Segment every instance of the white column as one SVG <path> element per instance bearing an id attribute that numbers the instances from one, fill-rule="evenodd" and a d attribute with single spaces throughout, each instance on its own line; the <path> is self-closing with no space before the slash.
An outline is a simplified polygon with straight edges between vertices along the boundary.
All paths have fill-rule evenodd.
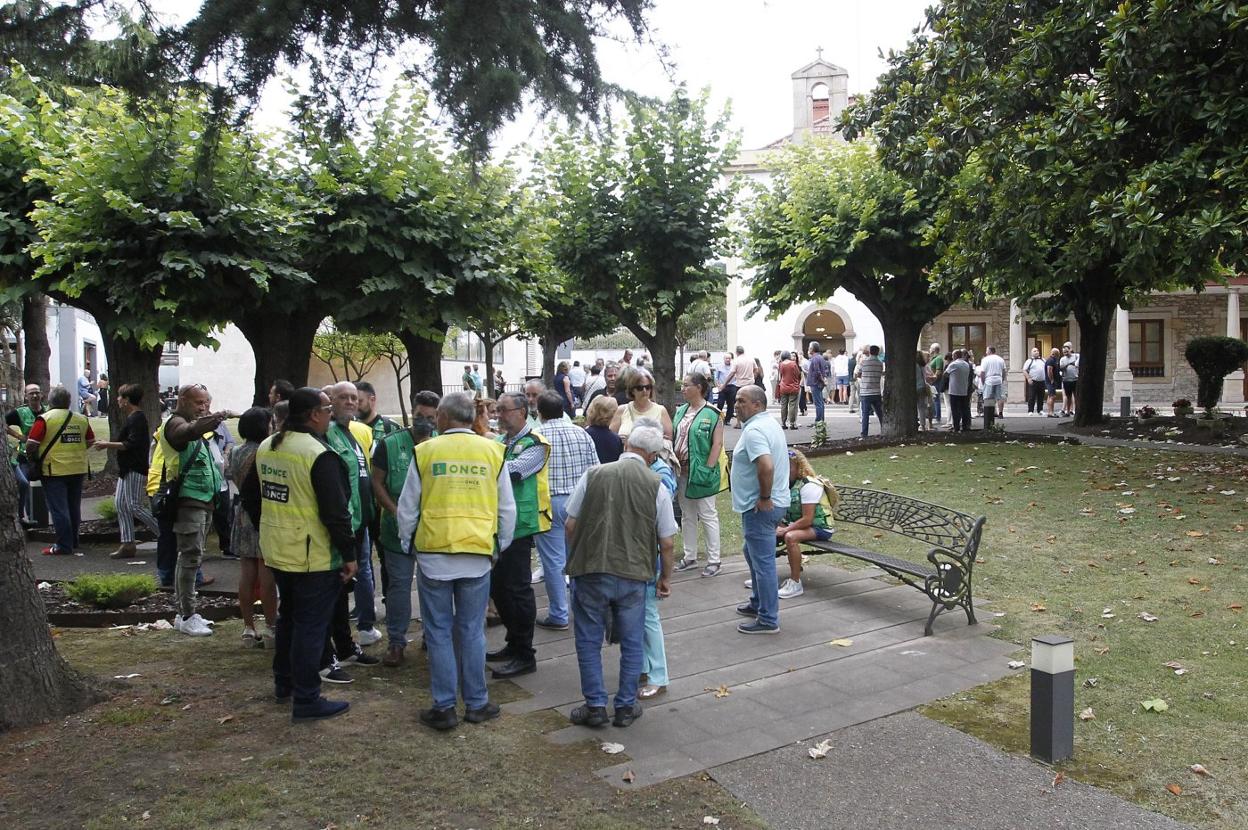
<path id="1" fill-rule="evenodd" d="M 1007 378 L 1007 399 L 1016 403 L 1025 402 L 1027 378 L 1021 368 L 1029 352 L 1024 341 L 1024 329 L 1023 312 L 1013 297 L 1010 301 L 1009 318 L 1010 323 L 1009 336 L 1009 352 Z"/>
<path id="2" fill-rule="evenodd" d="M 1227 313 L 1226 336 L 1237 339 L 1241 338 L 1241 328 L 1239 295 L 1234 286 L 1229 286 L 1227 297 Z M 1244 381 L 1244 370 L 1238 370 L 1226 376 L 1223 383 L 1222 404 L 1231 404 L 1242 405 L 1244 401 L 1243 387 Z"/>
<path id="3" fill-rule="evenodd" d="M 1120 402 L 1123 397 L 1131 397 L 1133 393 L 1133 376 L 1130 368 L 1129 331 L 1129 311 L 1119 306 L 1116 310 L 1115 353 L 1115 363 L 1112 377 L 1113 389 L 1113 400 L 1109 402 L 1109 408 L 1111 412 L 1116 411 Z"/>

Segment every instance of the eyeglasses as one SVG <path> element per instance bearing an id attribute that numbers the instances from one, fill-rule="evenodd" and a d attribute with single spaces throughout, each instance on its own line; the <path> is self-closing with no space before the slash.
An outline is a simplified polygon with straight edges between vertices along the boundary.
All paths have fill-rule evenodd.
<path id="1" fill-rule="evenodd" d="M 324 413 L 331 413 L 333 409 L 333 404 L 328 404 L 317 407 L 317 411 Z"/>
<path id="2" fill-rule="evenodd" d="M 651 391 L 654 387 L 651 385 L 639 385 L 631 387 L 631 391 L 635 392 L 640 391 Z"/>

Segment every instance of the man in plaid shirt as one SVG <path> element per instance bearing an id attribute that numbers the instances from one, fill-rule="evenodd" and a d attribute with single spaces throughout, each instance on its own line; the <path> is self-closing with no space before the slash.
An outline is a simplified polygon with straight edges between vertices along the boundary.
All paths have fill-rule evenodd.
<path id="1" fill-rule="evenodd" d="M 538 398 L 537 408 L 541 422 L 538 429 L 551 445 L 548 469 L 551 504 L 551 526 L 548 532 L 537 535 L 536 542 L 548 599 L 548 616 L 535 622 L 537 626 L 554 630 L 567 630 L 569 626 L 567 592 L 564 574 L 567 553 L 564 527 L 566 516 L 566 502 L 580 479 L 589 468 L 600 464 L 593 441 L 583 429 L 564 417 L 563 400 L 557 392 L 545 391 Z"/>

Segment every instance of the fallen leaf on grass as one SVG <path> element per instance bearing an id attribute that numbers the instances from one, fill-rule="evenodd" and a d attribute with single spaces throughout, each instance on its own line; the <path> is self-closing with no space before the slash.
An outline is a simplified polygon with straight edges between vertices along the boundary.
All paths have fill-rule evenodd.
<path id="1" fill-rule="evenodd" d="M 133 674 L 119 675 L 114 676 L 114 680 L 115 679 L 127 680 L 140 677 L 143 675 L 136 673 L 131 673 Z"/>
<path id="2" fill-rule="evenodd" d="M 1189 577 L 1187 581 L 1189 585 L 1201 585 L 1201 580 L 1196 577 Z"/>
<path id="3" fill-rule="evenodd" d="M 845 647 L 849 647 L 853 645 L 853 640 L 848 638 L 839 638 L 830 640 L 828 644 L 832 646 Z"/>
<path id="4" fill-rule="evenodd" d="M 635 776 L 631 769 L 623 773 L 622 780 L 626 783 L 631 783 L 635 781 Z"/>
<path id="5" fill-rule="evenodd" d="M 1243 608 L 1242 604 L 1238 603 L 1234 603 L 1227 606 L 1228 610 L 1235 612 L 1242 612 Z"/>
<path id="6" fill-rule="evenodd" d="M 707 815 L 703 817 L 702 823 L 705 825 L 718 826 L 720 822 L 720 819 L 713 816 Z"/>
<path id="7" fill-rule="evenodd" d="M 1058 771 L 1053 780 L 1052 786 L 1056 787 L 1062 784 L 1065 779 L 1065 775 L 1063 771 Z"/>
<path id="8" fill-rule="evenodd" d="M 1148 612 L 1142 612 L 1137 615 L 1140 620 L 1147 622 L 1156 622 L 1159 618 L 1155 615 Z"/>
<path id="9" fill-rule="evenodd" d="M 150 810 L 145 810 L 141 815 L 141 820 L 145 821 L 150 820 L 151 816 Z"/>
<path id="10" fill-rule="evenodd" d="M 235 719 L 233 715 L 227 715 L 217 719 L 217 722 L 220 726 L 232 721 Z"/>
<path id="11" fill-rule="evenodd" d="M 1203 531 L 1195 530 L 1187 530 L 1185 535 L 1192 538 L 1201 538 L 1206 535 Z"/>
<path id="12" fill-rule="evenodd" d="M 1236 491 L 1232 489 L 1227 489 L 1219 491 L 1221 495 L 1228 496 L 1236 495 Z"/>
<path id="13" fill-rule="evenodd" d="M 1132 507 L 1128 507 L 1126 508 L 1122 508 L 1118 510 L 1118 513 L 1124 515 L 1130 515 L 1135 513 L 1136 509 Z"/>
<path id="14" fill-rule="evenodd" d="M 832 748 L 832 740 L 826 739 L 808 749 L 808 754 L 811 759 L 821 759 L 825 757 Z"/>
<path id="15" fill-rule="evenodd" d="M 1083 687 L 1094 688 L 1098 685 L 1098 678 L 1094 677 L 1090 677 L 1084 680 Z"/>
<path id="16" fill-rule="evenodd" d="M 623 744 L 611 742 L 602 742 L 601 747 L 602 751 L 607 754 L 617 754 L 623 752 L 625 748 Z"/>
<path id="17" fill-rule="evenodd" d="M 712 692 L 717 699 L 729 696 L 731 692 L 726 685 L 722 684 L 718 688 L 704 687 L 704 692 Z"/>
<path id="18" fill-rule="evenodd" d="M 1032 603 L 1030 607 L 1030 611 L 1039 613 L 1048 611 L 1045 605 L 1040 603 Z"/>
<path id="19" fill-rule="evenodd" d="M 1167 711 L 1169 707 L 1165 700 L 1158 698 L 1139 702 L 1140 704 L 1145 711 L 1159 712 L 1158 713 Z"/>
<path id="20" fill-rule="evenodd" d="M 1101 616 L 1104 619 L 1112 619 L 1116 617 L 1116 615 L 1109 606 L 1103 609 Z"/>
<path id="21" fill-rule="evenodd" d="M 1095 720 L 1095 715 L 1092 707 L 1087 707 L 1079 713 L 1078 717 L 1082 721 Z"/>
<path id="22" fill-rule="evenodd" d="M 1178 796 L 1182 794 L 1183 790 L 1179 785 L 1175 784 L 1169 784 L 1164 788 L 1173 794 L 1173 795 Z"/>
<path id="23" fill-rule="evenodd" d="M 1215 777 L 1202 765 L 1198 763 L 1190 766 L 1189 768 L 1191 772 L 1199 776 L 1206 777 Z"/>
<path id="24" fill-rule="evenodd" d="M 1110 648 L 1106 646 L 1107 647 L 1099 647 L 1094 649 L 1095 653 L 1099 656 L 1104 656 L 1110 652 Z"/>

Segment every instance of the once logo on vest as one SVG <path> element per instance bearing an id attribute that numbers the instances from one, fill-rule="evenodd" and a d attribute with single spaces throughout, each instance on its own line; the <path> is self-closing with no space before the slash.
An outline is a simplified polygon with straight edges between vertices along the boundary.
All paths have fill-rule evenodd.
<path id="1" fill-rule="evenodd" d="M 289 502 L 289 488 L 287 485 L 270 482 L 262 482 L 262 498 L 266 500 L 285 504 Z"/>
<path id="2" fill-rule="evenodd" d="M 81 443 L 83 440 L 83 436 L 79 433 L 66 431 L 61 436 L 61 443 L 70 444 Z"/>
<path id="3" fill-rule="evenodd" d="M 465 461 L 450 461 L 446 462 L 435 462 L 430 466 L 433 477 L 456 477 L 465 478 L 470 477 L 477 478 L 489 475 L 489 466 L 484 464 Z"/>
<path id="4" fill-rule="evenodd" d="M 287 471 L 284 469 L 271 466 L 268 463 L 260 462 L 260 474 L 274 477 L 289 478 Z"/>

